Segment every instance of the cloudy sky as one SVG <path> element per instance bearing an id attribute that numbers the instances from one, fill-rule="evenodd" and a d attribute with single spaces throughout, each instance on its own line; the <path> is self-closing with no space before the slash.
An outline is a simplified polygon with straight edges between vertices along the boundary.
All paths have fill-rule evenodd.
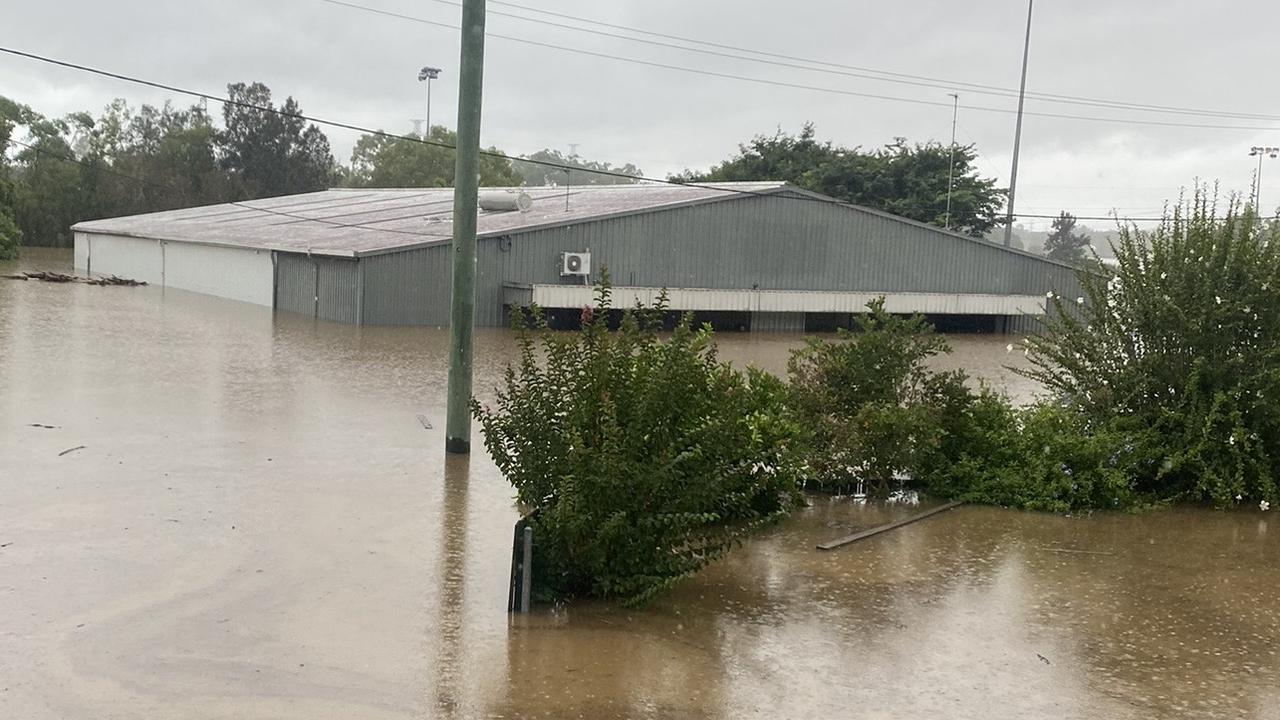
<path id="1" fill-rule="evenodd" d="M 1008 183 L 1017 88 L 1027 7 L 1025 0 L 908 0 L 874 3 L 851 0 L 514 0 L 489 3 L 483 142 L 516 154 L 575 145 L 583 157 L 637 165 L 651 176 L 707 166 L 732 154 L 741 141 L 779 127 L 792 133 L 811 120 L 821 137 L 870 148 L 900 137 L 948 142 L 951 129 L 951 91 L 960 95 L 957 141 L 977 144 L 980 172 Z M 1273 91 L 1280 3 L 1258 0 L 1218 3 L 1184 0 L 1038 0 L 1035 10 L 1027 91 L 1076 100 L 1028 99 L 1023 135 L 1018 207 L 1022 213 L 1150 216 L 1198 178 L 1247 192 L 1257 163 L 1248 154 L 1252 145 L 1280 145 L 1280 96 Z M 432 121 L 454 123 L 459 48 L 455 0 L 343 0 L 437 24 L 383 15 L 319 0 L 72 0 L 38 3 L 3 0 L 0 45 L 216 94 L 230 81 L 264 81 L 281 97 L 292 94 L 310 115 L 402 132 L 424 114 L 424 88 L 415 75 L 426 63 L 444 69 L 433 89 Z M 117 96 L 136 104 L 190 99 L 0 54 L 0 92 L 50 115 L 101 107 Z M 1280 160 L 1266 162 L 1262 190 L 1264 207 L 1280 205 Z M 325 127 L 340 161 L 347 162 L 355 132 Z M 705 44 L 635 33 L 632 28 Z M 1132 105 L 1162 106 L 1161 112 L 1138 111 Z"/>

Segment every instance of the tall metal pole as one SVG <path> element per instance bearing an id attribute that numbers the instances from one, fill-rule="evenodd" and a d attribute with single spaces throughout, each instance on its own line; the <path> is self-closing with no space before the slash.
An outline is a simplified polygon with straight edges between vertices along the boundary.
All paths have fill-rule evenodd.
<path id="1" fill-rule="evenodd" d="M 1255 176 L 1255 191 L 1254 206 L 1255 214 L 1261 215 L 1260 196 L 1262 177 L 1263 162 L 1264 152 L 1258 152 L 1258 165 L 1257 172 Z"/>
<path id="2" fill-rule="evenodd" d="M 463 0 L 462 26 L 453 218 L 453 263 L 450 365 L 449 369 L 446 432 L 446 452 L 464 454 L 470 452 L 470 403 L 472 396 L 473 336 L 475 292 L 478 173 L 485 29 L 485 0 Z"/>
<path id="3" fill-rule="evenodd" d="M 1004 242 L 1005 247 L 1011 246 L 1017 177 L 1025 92 L 1032 18 L 1033 0 L 1028 0 L 1028 8 L 1027 23 L 1021 77 L 1012 164 Z"/>
<path id="4" fill-rule="evenodd" d="M 418 74 L 418 80 L 427 82 L 426 105 L 426 116 L 424 120 L 426 127 L 422 138 L 429 138 L 431 134 L 431 123 L 430 119 L 431 105 L 431 93 L 432 81 L 438 77 L 442 69 L 429 66 L 424 66 Z"/>
<path id="5" fill-rule="evenodd" d="M 953 99 L 953 118 L 949 159 L 948 187 L 944 223 L 944 229 L 949 229 L 949 220 L 953 188 L 954 172 L 954 154 L 956 143 L 956 125 L 958 110 L 958 94 L 954 93 L 948 93 Z"/>

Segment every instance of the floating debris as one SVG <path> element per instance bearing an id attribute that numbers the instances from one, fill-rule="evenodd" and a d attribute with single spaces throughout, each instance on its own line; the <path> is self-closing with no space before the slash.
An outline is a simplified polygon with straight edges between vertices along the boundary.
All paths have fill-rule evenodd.
<path id="1" fill-rule="evenodd" d="M 76 283 L 101 286 L 146 286 L 146 282 L 110 275 L 99 277 L 83 277 L 48 271 L 34 271 L 2 276 L 9 279 L 22 280 L 38 280 L 56 283 Z"/>

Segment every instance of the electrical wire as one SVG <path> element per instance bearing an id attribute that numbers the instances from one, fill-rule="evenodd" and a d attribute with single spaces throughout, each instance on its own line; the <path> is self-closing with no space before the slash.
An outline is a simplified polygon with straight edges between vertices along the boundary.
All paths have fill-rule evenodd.
<path id="1" fill-rule="evenodd" d="M 136 84 L 200 98 L 238 107 L 389 138 L 433 146 L 456 151 L 456 146 L 413 136 L 401 136 L 345 122 L 328 120 L 300 113 L 291 113 L 272 107 L 262 106 L 113 72 L 0 46 L 0 52 Z M 627 179 L 636 182 L 684 186 L 692 184 L 674 180 L 630 175 L 614 171 L 590 170 L 561 163 L 512 157 L 497 152 L 480 150 L 480 155 L 556 168 L 567 171 L 585 172 Z M 772 192 L 762 192 L 707 183 L 697 183 L 692 185 L 722 192 L 753 196 L 773 197 L 843 206 L 863 210 L 867 208 L 833 198 L 798 195 L 777 195 Z M 1018 218 L 1056 218 L 1058 215 L 1014 214 Z M 1078 219 L 1105 220 L 1118 219 L 1114 216 L 1078 217 Z M 1134 222 L 1158 221 L 1163 218 L 1125 218 Z M 264 209 L 249 206 L 249 209 L 268 211 Z M 310 219 L 303 216 L 292 216 L 305 220 Z M 364 227 L 359 224 L 348 227 Z"/>
<path id="2" fill-rule="evenodd" d="M 486 36 L 538 47 L 652 67 L 771 86 L 804 90 L 823 93 L 936 107 L 951 108 L 952 103 L 855 91 L 740 75 L 635 58 L 565 46 L 497 33 L 486 32 Z M 1261 131 L 1275 131 L 1275 127 L 1265 127 L 1195 123 L 1181 123 L 1123 118 L 1102 117 L 1035 111 L 1024 111 L 1024 116 L 1029 116 L 1097 122 L 1180 128 Z M 338 0 L 319 0 L 322 2 L 398 19 L 454 30 L 461 29 L 456 25 Z M 1004 114 L 1017 114 L 1015 109 L 971 105 L 966 105 L 967 110 Z M 1267 119 L 1273 116 L 1261 116 L 1253 119 Z M 953 90 L 953 86 L 938 86 Z"/>
<path id="3" fill-rule="evenodd" d="M 1016 96 L 1018 90 L 989 84 L 974 83 L 831 62 L 741 47 L 609 23 L 501 0 L 489 0 L 490 4 L 515 8 L 522 10 L 635 33 L 768 57 L 901 78 L 937 82 L 954 89 L 959 87 L 1010 92 Z M 1276 119 L 1280 116 L 1224 111 L 1203 110 L 1184 107 L 1135 103 L 1082 96 L 1028 91 L 1027 97 L 1036 99 L 1078 101 L 1082 103 L 1102 103 L 1130 109 L 1144 109 L 1176 112 L 1209 114 L 1246 119 Z M 449 0 L 431 0 L 435 2 L 449 2 Z"/>
<path id="4" fill-rule="evenodd" d="M 495 2 L 495 4 L 630 32 L 734 51 L 726 52 L 640 38 L 495 10 L 488 10 L 487 14 L 605 37 L 707 55 L 813 72 L 921 87 L 950 90 L 963 88 L 968 92 L 999 97 L 1018 97 L 1018 90 L 992 85 L 965 82 L 816 60 L 732 46 L 605 23 L 581 17 L 534 8 L 513 3 Z M 1028 99 L 1052 103 L 1128 110 L 1141 112 L 1250 120 L 1280 121 L 1280 116 L 1274 115 L 1156 105 L 1047 93 L 1027 92 Z M 372 12 L 379 9 L 340 0 L 319 0 L 330 4 Z M 457 8 L 463 6 L 454 0 L 428 0 L 435 3 Z M 753 57 L 739 53 L 749 53 L 763 57 Z"/>

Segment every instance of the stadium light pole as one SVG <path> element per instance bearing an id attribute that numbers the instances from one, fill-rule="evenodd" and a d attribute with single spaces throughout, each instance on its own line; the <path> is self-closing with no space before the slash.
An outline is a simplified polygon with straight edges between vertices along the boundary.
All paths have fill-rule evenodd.
<path id="1" fill-rule="evenodd" d="M 419 71 L 418 78 L 420 82 L 424 81 L 427 83 L 426 104 L 425 131 L 423 135 L 424 138 L 429 138 L 431 129 L 430 117 L 431 105 L 431 81 L 437 78 L 442 69 L 426 66 Z"/>
<path id="2" fill-rule="evenodd" d="M 1254 200 L 1254 207 L 1255 213 L 1260 217 L 1262 212 L 1260 202 L 1262 170 L 1263 161 L 1264 157 L 1276 158 L 1280 152 L 1280 147 L 1266 146 L 1252 146 L 1249 155 L 1258 157 L 1258 165 L 1255 177 Z"/>
<path id="3" fill-rule="evenodd" d="M 949 96 L 953 98 L 953 119 L 951 133 L 951 139 L 949 159 L 948 188 L 946 202 L 946 208 L 944 222 L 944 229 L 949 230 L 949 218 L 951 210 L 951 204 L 954 180 L 954 153 L 956 145 L 956 126 L 958 111 L 958 99 L 959 97 L 957 93 L 948 93 Z"/>

